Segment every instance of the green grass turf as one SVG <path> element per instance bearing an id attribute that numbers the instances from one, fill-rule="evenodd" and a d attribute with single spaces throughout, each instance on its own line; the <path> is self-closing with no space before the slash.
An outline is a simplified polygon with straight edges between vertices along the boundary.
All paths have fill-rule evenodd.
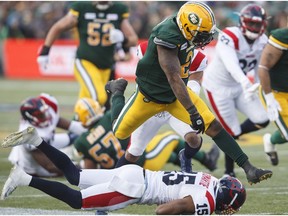
<path id="1" fill-rule="evenodd" d="M 288 165 L 288 145 L 277 146 L 280 162 L 278 166 L 274 167 L 267 161 L 266 156 L 263 151 L 262 139 L 262 135 L 267 132 L 272 132 L 276 129 L 272 123 L 267 128 L 253 134 L 245 136 L 239 142 L 249 157 L 251 162 L 256 166 L 273 170 L 273 177 L 267 181 L 251 186 L 247 183 L 243 170 L 237 167 L 235 170 L 237 176 L 247 188 L 247 199 L 241 210 L 238 214 L 247 214 L 251 215 L 266 214 L 288 214 L 287 200 L 288 187 L 286 181 L 288 174 L 287 163 Z M 68 118 L 72 118 L 73 114 L 73 105 L 77 99 L 78 91 L 78 84 L 74 81 L 32 81 L 10 80 L 0 79 L 0 141 L 10 133 L 17 130 L 20 116 L 18 109 L 21 101 L 27 97 L 31 96 L 35 96 L 42 92 L 45 92 L 55 96 L 58 100 L 60 108 L 61 115 Z M 12 214 L 24 214 L 24 210 L 20 208 L 51 210 L 51 214 L 53 214 L 52 210 L 62 210 L 67 211 L 67 214 L 71 214 L 72 209 L 65 204 L 46 195 L 35 189 L 26 187 L 19 187 L 6 201 L 0 201 L 0 214 L 4 214 L 3 209 L 12 208 Z M 2 188 L 4 183 L 8 176 L 11 166 L 7 158 L 9 153 L 10 149 L 0 149 L 0 188 Z M 113 212 L 116 214 L 154 214 L 155 206 L 142 206 L 134 205 L 124 209 Z M 224 167 L 223 152 L 218 163 L 218 169 L 212 173 L 218 178 L 223 175 Z M 211 145 L 211 139 L 204 135 L 204 140 L 203 149 L 208 150 Z M 197 171 L 202 171 L 209 172 L 197 162 L 194 162 L 193 169 Z M 135 87 L 135 83 L 130 83 L 126 92 L 126 96 L 130 95 L 133 91 Z M 172 165 L 168 164 L 162 169 L 167 170 L 179 169 Z M 64 178 L 55 178 L 54 180 L 68 183 Z M 166 125 L 162 130 L 168 129 Z M 93 212 L 85 212 L 88 214 L 93 214 Z M 78 212 L 82 215 L 82 210 Z M 239 118 L 243 118 L 240 114 Z"/>

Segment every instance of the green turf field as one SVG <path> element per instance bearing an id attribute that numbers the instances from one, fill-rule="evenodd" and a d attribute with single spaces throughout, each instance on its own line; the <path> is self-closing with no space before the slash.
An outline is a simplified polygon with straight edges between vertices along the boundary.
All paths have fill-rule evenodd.
<path id="1" fill-rule="evenodd" d="M 272 123 L 269 127 L 251 135 L 244 136 L 240 141 L 241 145 L 250 158 L 251 162 L 257 166 L 273 170 L 274 173 L 272 178 L 259 184 L 251 186 L 247 183 L 242 169 L 238 168 L 235 170 L 237 176 L 247 188 L 247 199 L 241 210 L 238 214 L 247 214 L 251 215 L 266 214 L 288 214 L 288 210 L 287 206 L 288 200 L 287 196 L 288 192 L 288 187 L 286 181 L 288 174 L 288 145 L 278 146 L 278 151 L 280 163 L 277 167 L 270 166 L 263 151 L 262 140 L 262 134 L 269 131 L 274 131 L 275 127 Z M 21 101 L 27 97 L 31 96 L 35 96 L 42 92 L 45 92 L 55 96 L 58 100 L 60 107 L 60 113 L 65 117 L 72 118 L 73 114 L 73 105 L 77 99 L 78 89 L 78 83 L 71 81 L 67 82 L 63 81 L 32 81 L 8 80 L 0 79 L 0 137 L 1 141 L 8 134 L 17 130 L 20 116 L 18 109 Z M 75 211 L 65 204 L 46 195 L 32 188 L 24 187 L 26 188 L 18 188 L 6 201 L 0 201 L 0 214 L 51 214 L 95 214 L 92 212 Z M 10 149 L 0 149 L 0 188 L 2 189 L 4 183 L 9 173 L 11 166 L 7 159 Z M 155 206 L 139 206 L 135 205 L 128 208 L 113 212 L 116 214 L 154 214 Z M 223 154 L 221 154 L 217 170 L 212 173 L 217 177 L 221 177 L 224 170 Z M 203 149 L 208 150 L 210 147 L 211 139 L 204 135 L 204 140 Z M 209 172 L 203 168 L 199 163 L 195 162 L 192 169 L 196 170 Z M 130 83 L 126 92 L 127 96 L 131 94 L 135 86 L 135 83 Z M 164 168 L 166 170 L 179 168 L 167 164 Z M 53 180 L 66 182 L 64 178 L 58 178 Z M 163 130 L 167 129 L 164 126 Z"/>

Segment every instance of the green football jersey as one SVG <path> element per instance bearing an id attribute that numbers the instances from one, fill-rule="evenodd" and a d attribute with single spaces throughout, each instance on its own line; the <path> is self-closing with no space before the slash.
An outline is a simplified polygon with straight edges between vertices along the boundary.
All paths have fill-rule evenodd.
<path id="1" fill-rule="evenodd" d="M 84 59 L 89 61 L 95 64 L 98 68 L 103 69 L 111 68 L 114 63 L 114 56 L 115 44 L 111 44 L 109 40 L 109 31 L 113 28 L 120 29 L 120 27 L 122 20 L 129 17 L 128 8 L 127 6 L 121 3 L 115 2 L 106 10 L 102 11 L 97 9 L 93 2 L 76 2 L 72 4 L 70 9 L 71 13 L 78 16 L 78 20 L 77 31 L 78 29 L 80 43 L 77 50 L 76 57 L 80 59 Z"/>
<path id="2" fill-rule="evenodd" d="M 288 79 L 288 28 L 281 28 L 283 29 L 278 29 L 271 31 L 271 34 L 269 38 L 269 43 L 277 48 L 282 49 L 283 53 L 281 57 L 277 63 L 270 69 L 269 74 L 270 72 L 271 86 L 273 90 L 276 90 L 282 92 L 288 92 L 288 87 L 287 83 Z"/>
<path id="3" fill-rule="evenodd" d="M 176 100 L 176 98 L 172 90 L 165 74 L 160 65 L 158 60 L 157 45 L 165 46 L 169 49 L 178 49 L 178 56 L 181 66 L 181 77 L 186 85 L 188 81 L 188 75 L 189 69 L 193 55 L 193 48 L 189 44 L 182 34 L 176 22 L 176 15 L 169 17 L 154 27 L 150 36 L 147 49 L 143 58 L 139 62 L 137 66 L 136 75 L 136 80 L 139 88 L 142 93 L 149 99 L 156 102 L 165 103 L 171 103 Z"/>
<path id="4" fill-rule="evenodd" d="M 75 141 L 74 145 L 78 152 L 80 152 L 83 156 L 83 158 L 89 159 L 100 166 L 100 168 L 106 169 L 110 169 L 114 168 L 117 162 L 124 153 L 129 143 L 129 139 L 119 141 L 114 135 L 112 129 L 111 116 L 111 112 L 107 111 L 103 117 L 91 127 L 88 131 L 84 133 Z M 137 164 L 143 167 L 145 155 L 144 153 L 143 156 L 139 160 Z"/>

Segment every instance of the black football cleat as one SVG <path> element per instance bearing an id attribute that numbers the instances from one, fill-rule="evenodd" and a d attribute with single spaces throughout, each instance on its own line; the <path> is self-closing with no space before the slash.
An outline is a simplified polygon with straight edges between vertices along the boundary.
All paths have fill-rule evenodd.
<path id="1" fill-rule="evenodd" d="M 253 167 L 246 173 L 246 177 L 248 181 L 248 182 L 250 185 L 255 184 L 272 177 L 273 173 L 272 171 L 268 170 L 261 169 Z"/>

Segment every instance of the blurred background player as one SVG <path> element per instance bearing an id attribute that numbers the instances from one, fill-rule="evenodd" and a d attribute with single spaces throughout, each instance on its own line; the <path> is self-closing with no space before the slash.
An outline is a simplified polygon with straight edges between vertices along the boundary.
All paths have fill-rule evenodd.
<path id="1" fill-rule="evenodd" d="M 218 41 L 215 50 L 216 50 L 214 58 L 205 70 L 202 84 L 206 91 L 206 96 L 217 117 L 225 129 L 237 140 L 241 135 L 264 128 L 270 123 L 265 110 L 257 94 L 259 83 L 251 83 L 247 75 L 250 70 L 257 70 L 261 53 L 267 41 L 267 37 L 264 33 L 267 25 L 267 17 L 264 8 L 256 4 L 248 4 L 241 10 L 239 20 L 239 26 L 229 27 L 225 28 L 218 37 Z M 225 153 L 225 174 L 235 177 L 234 168 L 234 161 Z M 247 118 L 241 125 L 238 119 L 237 110 L 244 114 Z M 257 75 L 253 79 L 258 82 Z"/>
<path id="2" fill-rule="evenodd" d="M 19 130 L 23 130 L 30 126 L 34 126 L 38 133 L 48 144 L 53 146 L 58 149 L 61 149 L 70 153 L 66 147 L 73 143 L 77 136 L 81 134 L 87 130 L 80 122 L 68 120 L 60 116 L 58 104 L 56 98 L 45 93 L 43 93 L 38 96 L 25 99 L 21 104 L 20 111 L 22 117 L 20 121 Z M 31 175 L 47 177 L 57 176 L 62 175 L 62 172 L 39 150 L 29 143 L 25 143 L 24 145 L 13 147 L 8 159 L 12 162 L 11 163 L 18 166 Z M 57 128 L 68 130 L 70 133 L 56 133 Z"/>
<path id="3" fill-rule="evenodd" d="M 275 121 L 275 123 L 278 128 L 272 135 L 269 133 L 265 134 L 263 138 L 264 146 L 264 151 L 269 157 L 271 164 L 275 166 L 278 165 L 278 157 L 275 145 L 278 144 L 283 144 L 288 142 L 288 83 L 287 85 L 288 75 L 288 28 L 280 28 L 272 31 L 269 37 L 268 43 L 265 47 L 261 55 L 260 64 L 258 68 L 258 72 L 261 84 L 263 90 L 262 94 L 262 98 L 264 101 L 270 121 Z"/>
<path id="4" fill-rule="evenodd" d="M 111 74 L 115 63 L 114 56 L 116 45 L 120 43 L 123 47 L 127 48 L 137 45 L 138 38 L 128 20 L 129 16 L 128 7 L 120 2 L 104 1 L 92 1 L 90 2 L 76 2 L 72 3 L 71 8 L 66 16 L 62 18 L 52 26 L 47 35 L 43 46 L 37 59 L 38 64 L 42 70 L 46 70 L 49 62 L 49 51 L 54 42 L 62 32 L 69 30 L 75 27 L 77 28 L 79 35 L 79 44 L 74 65 L 74 73 L 76 78 L 80 85 L 79 98 L 87 97 L 98 101 L 102 107 L 106 105 L 109 110 L 109 104 L 107 98 L 107 94 L 104 88 L 109 79 L 113 79 L 113 74 Z"/>
<path id="5" fill-rule="evenodd" d="M 28 175 L 19 167 L 15 166 L 12 170 L 2 189 L 1 198 L 3 200 L 7 199 L 15 189 L 20 186 L 28 186 L 39 190 L 46 194 L 63 202 L 75 209 L 109 211 L 121 209 L 133 204 L 148 205 L 157 204 L 156 214 L 167 215 L 187 214 L 208 215 L 213 213 L 230 215 L 238 212 L 246 199 L 246 190 L 243 184 L 237 179 L 229 176 L 224 178 L 218 179 L 208 173 L 198 172 L 189 173 L 173 171 L 151 171 L 136 165 L 126 165 L 119 168 L 107 170 L 101 169 L 85 169 L 79 170 L 66 155 L 46 143 L 37 133 L 34 127 L 30 127 L 20 132 L 15 132 L 6 137 L 0 145 L 5 148 L 23 144 L 29 142 L 44 153 L 64 174 L 69 183 L 79 187 L 81 190 L 69 188 L 66 184 L 59 182 L 51 181 Z"/>
<path id="6" fill-rule="evenodd" d="M 131 139 L 132 144 L 134 142 L 141 146 L 146 146 L 152 139 L 163 125 L 168 124 L 185 142 L 184 148 L 179 152 L 179 158 L 181 162 L 181 167 L 182 171 L 192 172 L 191 158 L 198 160 L 199 154 L 195 150 L 195 155 L 186 150 L 195 143 L 199 143 L 199 150 L 202 145 L 202 138 L 196 134 L 188 124 L 182 122 L 174 117 L 168 112 L 162 112 L 155 115 L 148 120 L 133 132 Z M 201 86 L 201 81 L 204 69 L 206 68 L 208 60 L 206 56 L 201 51 L 195 50 L 191 59 L 191 64 L 189 68 L 189 80 L 187 85 L 192 91 L 198 95 L 200 94 Z M 207 162 L 212 161 L 217 161 L 220 153 L 217 145 L 213 144 L 213 146 L 209 153 L 209 160 L 206 160 Z M 147 49 L 148 45 L 148 40 L 139 44 L 137 51 L 138 58 L 142 59 Z"/>

